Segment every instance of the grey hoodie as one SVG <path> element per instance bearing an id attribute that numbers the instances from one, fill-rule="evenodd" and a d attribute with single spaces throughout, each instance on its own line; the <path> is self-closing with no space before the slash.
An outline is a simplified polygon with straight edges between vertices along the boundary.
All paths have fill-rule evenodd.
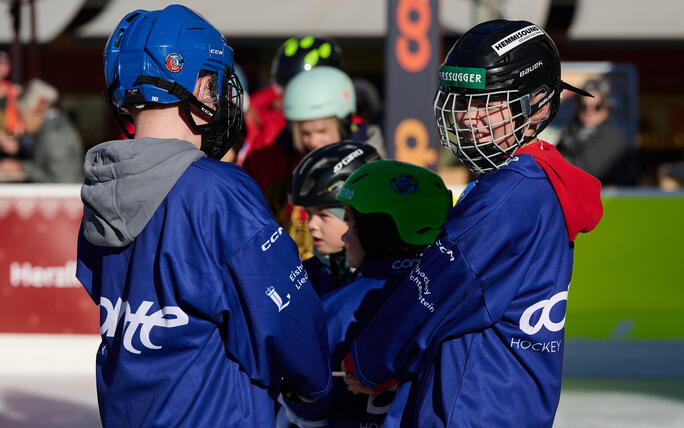
<path id="1" fill-rule="evenodd" d="M 206 155 L 186 140 L 143 138 L 141 139 L 109 141 L 95 146 L 86 153 L 84 166 L 85 180 L 81 190 L 81 197 L 84 204 L 83 232 L 86 239 L 94 245 L 109 247 L 122 247 L 132 242 L 142 231 L 168 193 L 189 165 Z"/>

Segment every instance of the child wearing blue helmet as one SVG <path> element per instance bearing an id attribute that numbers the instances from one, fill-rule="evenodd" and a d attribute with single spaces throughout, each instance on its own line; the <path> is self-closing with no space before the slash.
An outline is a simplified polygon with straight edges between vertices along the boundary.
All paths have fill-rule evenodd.
<path id="1" fill-rule="evenodd" d="M 274 398 L 281 391 L 291 398 L 316 398 L 326 394 L 331 384 L 324 316 L 321 305 L 302 268 L 295 245 L 270 215 L 257 184 L 238 167 L 219 161 L 240 131 L 242 88 L 234 73 L 233 52 L 219 32 L 200 16 L 184 6 L 173 5 L 159 11 L 137 10 L 125 16 L 111 35 L 104 52 L 107 99 L 120 123 L 127 119 L 135 124 L 135 139 L 104 142 L 87 152 L 82 197 L 85 208 L 78 240 L 78 278 L 100 309 L 102 343 L 97 352 L 97 390 L 103 426 L 270 426 L 274 425 Z"/>

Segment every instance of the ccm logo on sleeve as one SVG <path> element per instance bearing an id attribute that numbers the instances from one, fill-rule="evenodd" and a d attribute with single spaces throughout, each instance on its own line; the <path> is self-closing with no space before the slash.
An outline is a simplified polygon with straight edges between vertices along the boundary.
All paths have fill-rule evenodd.
<path id="1" fill-rule="evenodd" d="M 267 251 L 276 241 L 283 233 L 283 228 L 279 227 L 270 237 L 267 241 L 262 244 L 261 248 L 263 252 Z"/>

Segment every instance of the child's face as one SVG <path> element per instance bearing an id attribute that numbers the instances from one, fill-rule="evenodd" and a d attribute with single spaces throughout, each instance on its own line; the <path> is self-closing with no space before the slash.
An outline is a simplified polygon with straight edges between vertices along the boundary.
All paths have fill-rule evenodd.
<path id="1" fill-rule="evenodd" d="M 512 134 L 513 125 L 509 119 L 510 113 L 507 103 L 500 100 L 492 100 L 488 103 L 478 97 L 474 97 L 469 107 L 464 99 L 458 107 L 460 111 L 454 114 L 459 128 L 464 129 L 473 129 L 473 133 L 466 133 L 466 138 L 470 139 L 475 138 L 478 144 L 488 143 L 494 140 L 502 149 L 506 149 L 515 143 L 515 138 Z"/>
<path id="2" fill-rule="evenodd" d="M 309 152 L 336 142 L 341 140 L 339 128 L 339 120 L 335 116 L 325 118 L 303 121 L 293 121 L 293 138 L 296 147 L 302 151 Z"/>
<path id="3" fill-rule="evenodd" d="M 348 227 L 347 231 L 342 237 L 343 242 L 344 240 L 345 254 L 348 265 L 355 268 L 361 265 L 365 257 L 365 252 L 360 243 L 356 226 L 354 222 L 352 211 L 350 207 L 345 207 L 345 213 L 344 220 Z"/>
<path id="4" fill-rule="evenodd" d="M 342 236 L 347 229 L 347 224 L 341 219 L 328 210 L 321 206 L 306 207 L 308 215 L 308 228 L 313 240 L 313 243 L 319 253 L 325 255 L 337 253 L 344 249 L 344 243 L 342 240 Z"/>
<path id="5" fill-rule="evenodd" d="M 475 139 L 478 145 L 494 142 L 502 149 L 507 149 L 517 143 L 514 130 L 514 124 L 519 123 L 515 120 L 510 120 L 513 115 L 506 100 L 493 98 L 488 101 L 483 97 L 473 97 L 469 106 L 466 98 L 457 98 L 457 107 L 458 111 L 454 114 L 458 127 L 463 130 L 469 130 L 473 132 L 465 132 L 465 136 L 469 140 Z M 543 119 L 549 110 L 548 103 L 536 113 L 533 118 Z M 533 96 L 532 104 L 537 104 L 545 95 L 545 91 Z M 531 127 L 527 130 L 525 135 L 533 135 L 536 122 L 534 120 Z"/>

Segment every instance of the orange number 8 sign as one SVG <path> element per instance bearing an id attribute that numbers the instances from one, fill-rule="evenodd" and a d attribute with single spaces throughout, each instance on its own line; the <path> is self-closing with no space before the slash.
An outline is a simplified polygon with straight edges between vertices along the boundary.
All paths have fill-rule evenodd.
<path id="1" fill-rule="evenodd" d="M 409 162 L 421 166 L 426 167 L 437 162 L 437 155 L 436 150 L 430 148 L 428 131 L 422 122 L 413 118 L 408 118 L 401 121 L 396 127 L 394 140 L 395 148 L 395 158 L 400 161 Z M 411 147 L 408 140 L 412 138 L 415 142 L 415 146 Z"/>
<path id="2" fill-rule="evenodd" d="M 403 69 L 410 72 L 418 72 L 424 69 L 427 65 L 430 59 L 431 51 L 431 46 L 428 37 L 428 32 L 431 22 L 431 13 L 430 6 L 427 0 L 400 0 L 397 7 L 396 12 L 397 25 L 400 33 L 396 41 L 395 47 L 395 51 L 398 62 Z M 415 43 L 416 48 L 414 52 L 411 49 L 411 40 Z M 416 17 L 415 21 L 411 19 L 412 12 Z"/>

